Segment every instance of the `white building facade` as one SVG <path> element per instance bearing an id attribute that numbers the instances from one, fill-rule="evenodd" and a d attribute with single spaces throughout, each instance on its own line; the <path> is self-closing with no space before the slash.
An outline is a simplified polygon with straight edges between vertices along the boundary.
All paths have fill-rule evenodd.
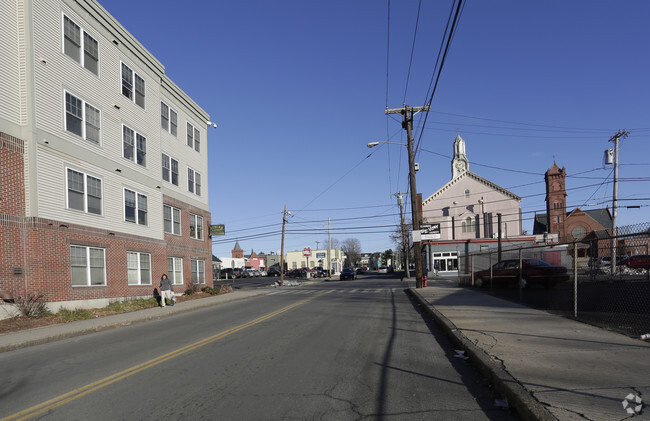
<path id="1" fill-rule="evenodd" d="M 287 270 L 291 270 L 301 268 L 306 268 L 313 269 L 321 266 L 324 269 L 328 269 L 327 263 L 329 258 L 330 264 L 329 268 L 335 273 L 340 272 L 343 268 L 346 255 L 339 248 L 332 248 L 330 249 L 325 249 L 311 250 L 311 256 L 306 257 L 303 250 L 291 251 L 286 253 L 285 263 Z"/>
<path id="2" fill-rule="evenodd" d="M 180 293 L 190 283 L 205 283 L 210 276 L 211 244 L 208 232 L 210 217 L 208 198 L 207 122 L 210 116 L 166 76 L 164 67 L 104 9 L 94 0 L 28 0 L 21 2 L 0 0 L 0 35 L 2 39 L 0 69 L 0 152 L 5 164 L 0 171 L 0 185 L 9 187 L 0 190 L 0 291 L 42 292 L 52 308 L 93 306 L 124 297 L 151 295 L 163 273 L 167 273 Z"/>

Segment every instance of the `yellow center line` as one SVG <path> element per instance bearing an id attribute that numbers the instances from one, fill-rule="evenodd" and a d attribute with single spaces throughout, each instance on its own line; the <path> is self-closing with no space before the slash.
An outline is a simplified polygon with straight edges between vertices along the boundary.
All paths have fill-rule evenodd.
<path id="1" fill-rule="evenodd" d="M 160 364 L 228 336 L 272 318 L 314 299 L 314 296 L 290 305 L 257 318 L 253 320 L 214 335 L 157 357 L 81 387 L 1 419 L 0 421 L 4 421 L 25 420 L 42 414 L 50 410 L 70 402 L 102 388 Z"/>

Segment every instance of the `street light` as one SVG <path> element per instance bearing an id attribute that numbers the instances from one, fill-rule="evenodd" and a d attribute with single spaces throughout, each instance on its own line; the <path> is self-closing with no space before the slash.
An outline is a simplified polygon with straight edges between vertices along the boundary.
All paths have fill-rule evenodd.
<path id="1" fill-rule="evenodd" d="M 372 148 L 379 145 L 380 143 L 393 144 L 405 146 L 409 146 L 407 144 L 395 142 L 383 141 L 379 141 L 375 142 L 371 142 L 367 144 L 368 149 L 369 148 Z"/>

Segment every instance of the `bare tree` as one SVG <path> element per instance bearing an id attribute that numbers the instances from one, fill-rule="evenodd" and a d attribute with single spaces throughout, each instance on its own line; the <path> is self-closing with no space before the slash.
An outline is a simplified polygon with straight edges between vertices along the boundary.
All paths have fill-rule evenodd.
<path id="1" fill-rule="evenodd" d="M 341 246 L 341 250 L 345 253 L 346 257 L 346 266 L 354 266 L 358 264 L 361 259 L 361 244 L 359 240 L 355 238 L 348 238 L 342 242 Z"/>
<path id="2" fill-rule="evenodd" d="M 340 245 L 340 241 L 337 239 L 332 237 L 331 240 L 331 248 L 339 248 Z M 325 240 L 319 243 L 323 244 L 323 249 L 327 249 L 330 241 L 327 237 L 324 239 Z"/>

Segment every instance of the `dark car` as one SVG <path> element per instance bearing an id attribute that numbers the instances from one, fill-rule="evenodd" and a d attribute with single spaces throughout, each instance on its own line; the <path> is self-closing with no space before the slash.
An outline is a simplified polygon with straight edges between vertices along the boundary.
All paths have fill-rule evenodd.
<path id="1" fill-rule="evenodd" d="M 567 281 L 570 277 L 565 266 L 553 266 L 547 262 L 538 259 L 522 258 L 521 282 L 520 286 L 524 288 L 534 285 L 542 285 L 546 288 L 552 288 L 557 284 Z M 493 284 L 506 285 L 512 284 L 519 285 L 520 279 L 519 259 L 512 259 L 499 262 L 492 266 L 492 270 L 488 269 L 480 271 L 474 273 L 474 285 L 481 287 L 488 286 L 491 279 Z M 490 277 L 492 271 L 492 279 Z"/>
<path id="2" fill-rule="evenodd" d="M 630 256 L 622 259 L 617 262 L 617 266 L 626 266 L 630 268 L 637 268 L 650 269 L 650 255 L 633 255 L 635 256 Z"/>
<path id="3" fill-rule="evenodd" d="M 267 276 L 280 276 L 280 274 L 281 274 L 279 269 L 275 267 L 270 267 L 267 272 Z"/>
<path id="4" fill-rule="evenodd" d="M 342 272 L 340 274 L 340 280 L 342 281 L 347 279 L 351 279 L 354 280 L 357 278 L 357 274 L 355 268 L 347 267 L 349 268 L 344 268 Z"/>
<path id="5" fill-rule="evenodd" d="M 302 278 L 307 276 L 306 273 L 307 273 L 305 269 L 294 269 L 290 271 L 287 274 L 288 277 L 297 278 Z"/>

